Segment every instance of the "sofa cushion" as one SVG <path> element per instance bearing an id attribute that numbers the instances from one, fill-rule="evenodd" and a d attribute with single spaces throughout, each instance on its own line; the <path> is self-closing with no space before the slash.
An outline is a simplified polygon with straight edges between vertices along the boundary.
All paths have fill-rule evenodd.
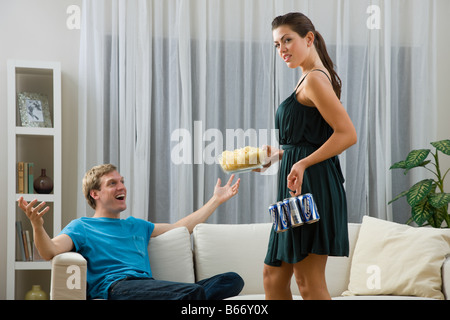
<path id="1" fill-rule="evenodd" d="M 194 283 L 195 279 L 193 262 L 193 258 L 190 235 L 187 228 L 181 227 L 169 231 L 157 237 L 151 238 L 148 248 L 150 264 L 152 273 L 154 279 L 161 280 L 190 283 Z"/>
<path id="2" fill-rule="evenodd" d="M 194 254 L 196 273 L 196 279 L 201 280 L 222 272 L 236 272 L 243 278 L 245 285 L 240 295 L 255 294 L 264 294 L 263 279 L 263 273 L 264 259 L 266 254 L 268 241 L 270 233 L 271 223 L 261 223 L 259 224 L 242 224 L 238 225 L 216 224 L 200 224 L 195 227 L 193 232 L 194 246 Z"/>
<path id="3" fill-rule="evenodd" d="M 349 257 L 340 257 L 332 256 L 328 257 L 325 271 L 327 287 L 329 292 L 332 297 L 340 296 L 343 292 L 347 290 L 349 281 L 350 274 L 351 258 L 353 254 L 355 247 L 359 231 L 361 224 L 349 223 L 348 228 L 349 244 L 350 248 Z"/>
<path id="4" fill-rule="evenodd" d="M 263 275 L 264 260 L 266 253 L 272 223 L 263 223 L 261 224 L 243 224 L 239 225 L 213 224 L 200 224 L 195 227 L 193 234 L 195 266 L 197 281 L 212 276 L 218 273 L 232 271 L 236 272 L 244 279 L 245 285 L 241 293 L 241 298 L 245 299 L 255 294 L 264 296 Z M 347 289 L 350 270 L 350 259 L 346 257 L 329 257 L 326 268 L 326 275 L 328 290 L 332 296 L 339 296 Z M 360 226 L 360 224 L 349 224 L 350 256 L 353 253 Z M 291 279 L 291 291 L 294 296 L 300 296 L 299 290 L 294 277 Z"/>
<path id="5" fill-rule="evenodd" d="M 342 295 L 396 295 L 425 297 L 439 299 L 445 299 L 441 290 L 442 283 L 441 268 L 446 257 L 450 252 L 450 229 L 418 228 L 365 216 L 362 223 L 352 260 L 348 290 Z"/>

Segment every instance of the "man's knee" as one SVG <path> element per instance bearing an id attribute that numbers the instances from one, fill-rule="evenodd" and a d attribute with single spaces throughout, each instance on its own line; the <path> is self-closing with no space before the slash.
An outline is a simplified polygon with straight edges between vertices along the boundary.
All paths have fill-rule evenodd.
<path id="1" fill-rule="evenodd" d="M 221 300 L 230 297 L 238 295 L 241 291 L 244 285 L 244 281 L 237 273 L 233 272 L 229 272 L 212 276 L 214 277 L 204 279 L 196 283 L 203 287 L 206 293 L 206 298 L 210 300 Z"/>
<path id="2" fill-rule="evenodd" d="M 234 272 L 228 272 L 223 274 L 223 281 L 230 284 L 230 295 L 234 296 L 239 294 L 242 290 L 245 284 L 243 278 L 238 274 Z"/>
<path id="3" fill-rule="evenodd" d="M 204 289 L 201 285 L 195 284 L 189 284 L 189 289 L 184 292 L 185 293 L 184 296 L 182 296 L 180 300 L 205 300 L 206 298 L 206 294 Z"/>

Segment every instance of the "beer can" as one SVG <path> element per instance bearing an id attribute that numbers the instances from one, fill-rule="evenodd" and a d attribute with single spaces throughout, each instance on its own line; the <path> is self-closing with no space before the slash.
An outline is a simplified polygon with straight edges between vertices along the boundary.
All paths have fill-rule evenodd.
<path id="1" fill-rule="evenodd" d="M 269 206 L 269 212 L 272 220 L 274 231 L 278 231 L 279 217 L 278 209 L 276 204 L 273 204 Z"/>
<path id="2" fill-rule="evenodd" d="M 279 201 L 278 203 L 277 201 L 277 207 L 279 214 L 279 223 L 278 232 L 283 232 L 289 229 L 290 226 L 288 213 L 286 209 L 286 207 L 283 201 Z"/>
<path id="3" fill-rule="evenodd" d="M 308 193 L 309 194 L 305 194 L 298 197 L 302 213 L 306 223 L 312 223 L 317 222 L 320 218 L 317 208 L 317 207 L 314 201 L 312 194 Z"/>
<path id="4" fill-rule="evenodd" d="M 291 227 L 292 225 L 291 211 L 289 201 L 289 199 L 284 199 L 283 202 L 283 209 L 285 213 L 285 219 L 286 217 L 288 227 Z"/>
<path id="5" fill-rule="evenodd" d="M 294 227 L 299 226 L 304 224 L 304 221 L 301 214 L 301 211 L 298 198 L 297 197 L 293 197 L 288 199 L 290 209 L 291 219 L 291 223 L 292 227 Z"/>

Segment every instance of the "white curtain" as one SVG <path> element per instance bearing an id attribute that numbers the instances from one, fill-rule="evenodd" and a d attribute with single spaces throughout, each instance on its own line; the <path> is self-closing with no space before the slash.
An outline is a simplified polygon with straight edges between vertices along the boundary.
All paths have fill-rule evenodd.
<path id="1" fill-rule="evenodd" d="M 407 206 L 399 202 L 393 208 L 386 203 L 409 184 L 408 177 L 388 171 L 391 164 L 404 158 L 410 149 L 425 147 L 435 136 L 436 110 L 435 91 L 435 2 L 420 0 L 365 1 L 361 0 L 139 0 L 85 0 L 83 4 L 80 59 L 79 114 L 79 179 L 93 165 L 108 162 L 116 164 L 125 179 L 128 190 L 128 209 L 124 216 L 131 215 L 157 222 L 173 222 L 202 206 L 212 195 L 216 179 L 220 177 L 224 184 L 229 178 L 213 160 L 224 150 L 250 145 L 277 144 L 274 129 L 274 114 L 279 103 L 291 94 L 301 73 L 288 68 L 275 52 L 270 23 L 275 16 L 292 11 L 300 11 L 308 15 L 324 37 L 331 57 L 343 82 L 342 101 L 357 128 L 359 143 L 341 155 L 349 206 L 349 220 L 358 223 L 365 214 L 405 223 L 409 214 Z M 208 220 L 212 223 L 246 223 L 270 221 L 267 206 L 276 200 L 277 177 L 275 168 L 264 175 L 250 173 L 238 175 L 242 179 L 239 195 L 225 204 Z M 89 215 L 80 187 L 78 216 Z"/>

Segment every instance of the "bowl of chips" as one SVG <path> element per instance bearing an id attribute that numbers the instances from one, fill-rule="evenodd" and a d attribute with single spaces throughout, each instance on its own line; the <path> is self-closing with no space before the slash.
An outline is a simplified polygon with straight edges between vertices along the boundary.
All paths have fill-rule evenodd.
<path id="1" fill-rule="evenodd" d="M 237 149 L 231 151 L 227 150 L 223 151 L 221 155 L 217 159 L 222 169 L 226 173 L 238 173 L 249 172 L 256 169 L 261 169 L 267 160 L 267 150 L 262 148 L 247 146 L 243 148 Z"/>

